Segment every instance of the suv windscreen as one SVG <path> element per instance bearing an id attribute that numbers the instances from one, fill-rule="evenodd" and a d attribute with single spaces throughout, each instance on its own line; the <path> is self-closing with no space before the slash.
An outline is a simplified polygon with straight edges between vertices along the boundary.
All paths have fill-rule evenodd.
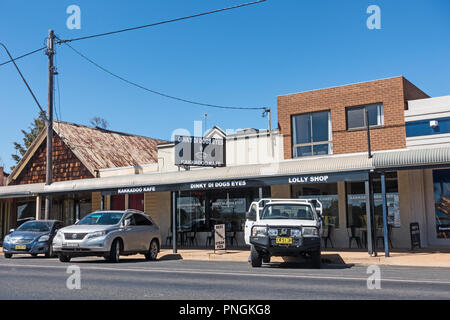
<path id="1" fill-rule="evenodd" d="M 46 232 L 50 231 L 52 224 L 51 222 L 43 222 L 35 221 L 31 221 L 23 224 L 17 229 L 17 231 L 21 231 L 40 232 Z"/>
<path id="2" fill-rule="evenodd" d="M 123 213 L 117 212 L 100 212 L 98 213 L 93 213 L 87 216 L 78 222 L 77 225 L 114 225 L 118 223 L 121 219 L 123 215 Z"/>
<path id="3" fill-rule="evenodd" d="M 265 207 L 262 213 L 260 218 L 261 220 L 268 219 L 286 219 L 309 220 L 315 220 L 314 213 L 309 205 L 301 204 L 272 204 L 274 205 L 269 205 Z"/>

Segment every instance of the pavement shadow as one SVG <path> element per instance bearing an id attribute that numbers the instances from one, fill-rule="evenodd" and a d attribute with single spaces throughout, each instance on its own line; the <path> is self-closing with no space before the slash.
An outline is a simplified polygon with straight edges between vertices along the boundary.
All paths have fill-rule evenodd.
<path id="1" fill-rule="evenodd" d="M 181 260 L 183 259 L 181 255 L 179 254 L 167 254 L 163 256 L 162 255 L 159 259 L 158 257 L 158 261 L 168 261 L 177 260 Z"/>

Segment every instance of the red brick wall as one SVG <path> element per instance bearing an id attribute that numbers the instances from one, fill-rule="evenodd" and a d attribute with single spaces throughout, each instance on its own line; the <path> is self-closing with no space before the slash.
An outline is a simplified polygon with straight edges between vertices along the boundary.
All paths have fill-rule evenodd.
<path id="1" fill-rule="evenodd" d="M 427 97 L 425 94 L 402 77 L 361 83 L 338 87 L 282 96 L 278 97 L 278 118 L 280 131 L 284 137 L 284 155 L 286 160 L 292 158 L 291 116 L 304 113 L 331 110 L 333 154 L 339 154 L 361 152 L 367 152 L 367 130 L 347 131 L 346 124 L 346 107 L 356 106 L 375 103 L 383 103 L 384 117 L 384 127 L 371 129 L 371 147 L 373 151 L 406 148 L 405 128 L 404 124 L 405 94 L 410 100 Z"/>
<path id="2" fill-rule="evenodd" d="M 91 178 L 95 178 L 59 137 L 55 132 L 53 139 L 53 182 Z M 44 183 L 46 179 L 46 139 L 44 141 L 22 171 L 16 180 L 11 181 L 10 185 L 38 183 Z"/>

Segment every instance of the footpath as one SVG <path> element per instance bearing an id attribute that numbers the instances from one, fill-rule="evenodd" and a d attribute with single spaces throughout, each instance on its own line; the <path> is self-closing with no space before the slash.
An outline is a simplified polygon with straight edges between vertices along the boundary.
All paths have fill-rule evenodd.
<path id="1" fill-rule="evenodd" d="M 359 250 L 326 250 L 322 251 L 322 262 L 330 264 L 359 265 L 381 265 L 404 266 L 431 267 L 446 267 L 450 268 L 450 249 L 428 249 L 418 249 L 414 251 L 400 250 L 395 250 L 390 253 L 390 257 L 384 257 L 384 251 L 378 252 L 378 256 L 374 257 L 369 255 L 367 251 Z M 249 250 L 236 250 L 232 249 L 221 252 L 208 249 L 181 249 L 177 250 L 177 254 L 173 254 L 173 249 L 162 249 L 158 258 L 165 260 L 176 259 L 192 260 L 211 261 L 232 261 L 247 262 L 249 257 Z M 281 263 L 285 261 L 280 257 L 272 257 L 271 262 L 277 262 Z"/>

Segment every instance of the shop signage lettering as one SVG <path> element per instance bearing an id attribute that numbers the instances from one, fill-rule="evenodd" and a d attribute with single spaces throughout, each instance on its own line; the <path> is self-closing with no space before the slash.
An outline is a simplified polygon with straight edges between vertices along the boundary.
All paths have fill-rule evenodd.
<path id="1" fill-rule="evenodd" d="M 154 186 L 147 186 L 145 187 L 127 188 L 118 189 L 117 193 L 120 194 L 130 194 L 139 193 L 154 192 L 156 191 L 156 187 Z"/>
<path id="2" fill-rule="evenodd" d="M 230 181 L 212 182 L 198 183 L 194 183 L 190 184 L 190 189 L 215 189 L 226 188 L 241 187 L 245 187 L 248 183 L 244 180 L 237 180 L 235 181 Z"/>
<path id="3" fill-rule="evenodd" d="M 329 177 L 327 176 L 307 176 L 305 177 L 293 177 L 289 178 L 289 184 L 309 183 L 325 183 L 327 182 Z"/>
<path id="4" fill-rule="evenodd" d="M 225 166 L 225 150 L 224 145 L 225 143 L 223 139 L 208 138 L 188 136 L 175 136 L 175 165 L 186 166 L 207 166 L 214 167 Z"/>
<path id="5" fill-rule="evenodd" d="M 224 250 L 226 249 L 225 236 L 225 226 L 224 224 L 214 225 L 215 234 L 214 238 L 215 246 L 215 250 Z"/>

